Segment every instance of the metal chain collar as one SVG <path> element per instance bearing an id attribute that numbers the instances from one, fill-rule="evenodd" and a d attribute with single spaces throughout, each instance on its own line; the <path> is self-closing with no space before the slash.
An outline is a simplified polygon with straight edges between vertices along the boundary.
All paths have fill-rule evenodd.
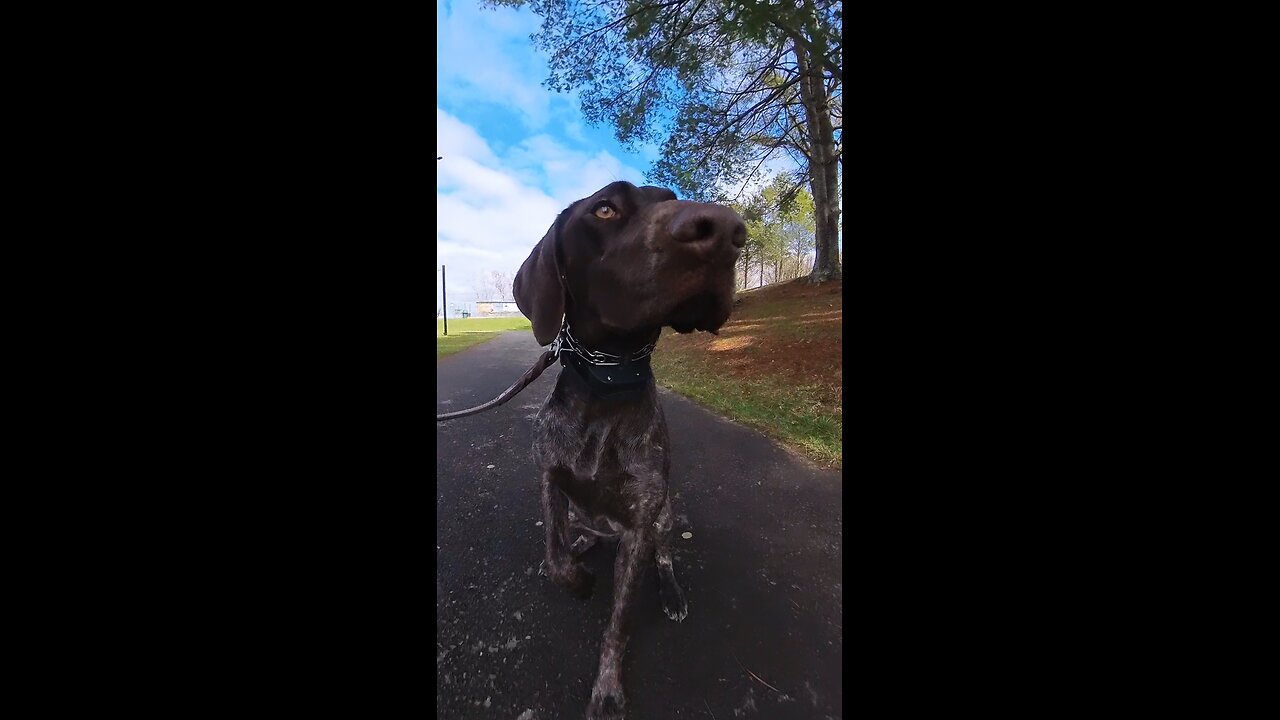
<path id="1" fill-rule="evenodd" d="M 640 360 L 651 355 L 656 347 L 656 340 L 633 353 L 629 357 L 616 355 L 587 349 L 572 336 L 567 321 L 563 321 L 560 332 L 550 346 L 550 351 L 558 356 L 565 351 L 574 353 L 586 363 L 597 366 L 616 366 L 624 363 Z"/>

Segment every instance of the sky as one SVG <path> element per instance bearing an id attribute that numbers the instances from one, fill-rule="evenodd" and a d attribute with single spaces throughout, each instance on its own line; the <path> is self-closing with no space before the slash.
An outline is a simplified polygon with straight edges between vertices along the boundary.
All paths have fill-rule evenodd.
<path id="1" fill-rule="evenodd" d="M 471 0 L 437 1 L 437 154 L 437 235 L 436 308 L 442 308 L 440 263 L 445 266 L 450 310 L 464 302 L 495 299 L 479 288 L 478 278 L 492 271 L 515 273 L 564 207 L 618 179 L 644 185 L 645 172 L 658 156 L 656 145 L 631 154 L 620 147 L 608 126 L 593 128 L 585 123 L 575 96 L 555 93 L 540 85 L 549 73 L 545 55 L 535 50 L 528 36 L 539 28 L 539 18 L 527 9 L 481 9 Z"/>
<path id="2" fill-rule="evenodd" d="M 443 308 L 440 265 L 445 265 L 450 316 L 455 316 L 454 307 L 471 311 L 476 300 L 499 300 L 483 288 L 481 278 L 494 271 L 514 275 L 564 207 L 618 179 L 645 185 L 645 173 L 659 156 L 659 146 L 649 144 L 629 153 L 615 140 L 610 126 L 590 127 L 583 118 L 576 94 L 558 94 L 541 86 L 549 71 L 545 55 L 534 48 L 529 36 L 539 29 L 540 19 L 528 9 L 480 9 L 475 0 L 437 0 L 436 79 L 437 150 L 437 233 L 436 308 Z M 769 160 L 766 171 L 780 170 L 788 162 Z"/>

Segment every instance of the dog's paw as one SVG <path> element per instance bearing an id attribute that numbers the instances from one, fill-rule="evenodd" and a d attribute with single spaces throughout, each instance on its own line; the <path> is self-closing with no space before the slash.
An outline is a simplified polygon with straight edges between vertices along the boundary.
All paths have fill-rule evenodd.
<path id="1" fill-rule="evenodd" d="M 688 606 L 681 588 L 673 581 L 660 581 L 660 595 L 664 614 L 673 621 L 682 622 L 688 615 Z"/>
<path id="2" fill-rule="evenodd" d="M 598 690 L 593 690 L 586 714 L 586 720 L 625 720 L 625 700 L 620 688 L 613 692 L 603 693 Z"/>

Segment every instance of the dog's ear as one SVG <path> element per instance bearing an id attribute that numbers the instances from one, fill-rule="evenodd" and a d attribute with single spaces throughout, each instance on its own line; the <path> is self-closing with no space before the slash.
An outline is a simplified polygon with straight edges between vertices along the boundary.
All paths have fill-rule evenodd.
<path id="1" fill-rule="evenodd" d="M 552 342 L 559 333 L 565 310 L 565 291 L 557 251 L 559 232 L 564 214 L 562 213 L 522 265 L 514 280 L 513 292 L 518 308 L 531 322 L 534 335 L 539 344 L 545 346 Z"/>

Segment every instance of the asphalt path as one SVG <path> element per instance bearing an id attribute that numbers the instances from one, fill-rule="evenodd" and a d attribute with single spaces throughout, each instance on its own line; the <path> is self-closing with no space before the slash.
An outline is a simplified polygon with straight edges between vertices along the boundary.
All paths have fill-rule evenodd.
<path id="1" fill-rule="evenodd" d="M 677 516 L 673 547 L 676 574 L 689 602 L 689 618 L 677 624 L 661 613 L 655 569 L 649 568 L 633 612 L 632 633 L 623 666 L 628 720 L 699 718 L 825 719 L 842 717 L 842 493 L 840 472 L 816 468 L 755 431 L 723 419 L 685 399 L 659 389 L 671 436 L 671 486 Z M 590 599 L 578 601 L 537 573 L 544 551 L 537 472 L 531 458 L 531 421 L 562 369 L 557 363 L 507 405 L 465 418 L 437 423 L 437 660 L 437 711 L 440 718 L 494 718 L 506 720 L 575 720 L 584 716 L 611 607 L 615 543 L 601 542 L 582 558 L 597 580 Z M 517 331 L 437 361 L 437 413 L 463 409 L 492 399 L 528 369 L 541 351 L 529 331 Z"/>

